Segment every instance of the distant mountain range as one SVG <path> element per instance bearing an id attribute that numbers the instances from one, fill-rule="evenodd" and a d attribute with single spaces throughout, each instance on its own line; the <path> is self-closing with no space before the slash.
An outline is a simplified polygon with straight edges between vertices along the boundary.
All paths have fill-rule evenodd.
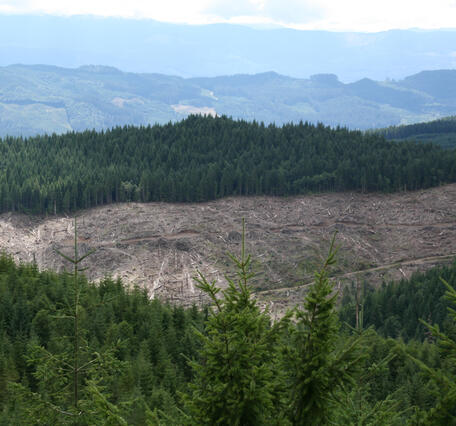
<path id="1" fill-rule="evenodd" d="M 227 115 L 236 118 L 280 124 L 299 121 L 322 122 L 328 125 L 364 129 L 426 121 L 445 116 L 456 114 L 456 70 L 424 71 L 398 81 L 377 82 L 366 78 L 350 84 L 344 84 L 333 74 L 314 75 L 308 79 L 297 79 L 270 72 L 253 75 L 236 75 L 223 77 L 186 79 L 174 76 L 126 73 L 110 67 L 88 66 L 72 69 L 39 65 L 35 66 L 15 65 L 0 68 L 0 135 L 29 135 L 108 128 L 119 125 L 144 125 L 179 120 L 192 113 Z"/>
<path id="2" fill-rule="evenodd" d="M 187 77 L 209 77 L 238 74 L 253 74 L 271 71 L 294 77 L 307 78 L 313 74 L 334 73 L 344 82 L 352 82 L 365 77 L 376 80 L 400 79 L 424 70 L 449 69 L 456 67 L 456 30 L 396 30 L 374 33 L 304 31 L 282 28 L 267 29 L 228 24 L 200 25 L 184 25 L 161 23 L 157 21 L 83 16 L 61 17 L 0 15 L 0 67 L 16 63 L 29 64 L 48 64 L 74 68 L 87 64 L 98 64 L 109 65 L 130 72 L 148 72 Z"/>

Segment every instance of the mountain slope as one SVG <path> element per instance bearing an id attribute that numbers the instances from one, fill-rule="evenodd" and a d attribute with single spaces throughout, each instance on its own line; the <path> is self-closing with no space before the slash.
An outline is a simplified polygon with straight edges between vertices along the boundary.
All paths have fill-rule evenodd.
<path id="1" fill-rule="evenodd" d="M 397 191 L 426 188 L 456 181 L 456 151 L 442 149 L 431 144 L 399 143 L 387 141 L 378 135 L 303 123 L 281 127 L 234 120 L 224 117 L 210 117 L 192 116 L 178 123 L 143 127 L 127 127 L 98 132 L 90 131 L 32 138 L 7 138 L 0 145 L 0 212 L 9 211 L 44 214 L 67 213 L 90 207 L 126 201 L 167 201 L 190 202 L 206 201 L 233 195 L 264 195 L 287 196 L 326 191 Z"/>
<path id="2" fill-rule="evenodd" d="M 19 63 L 34 64 L 38 63 L 53 64 L 66 67 L 76 67 L 86 64 L 103 64 L 134 72 L 155 72 L 189 77 L 212 76 L 243 73 L 260 73 L 272 70 L 282 74 L 305 78 L 313 74 L 326 73 L 335 73 L 345 82 L 351 82 L 365 77 L 378 80 L 389 78 L 400 79 L 425 69 L 429 70 L 451 68 L 455 67 L 454 48 L 456 41 L 456 30 L 397 30 L 375 33 L 352 33 L 317 31 L 301 31 L 283 28 L 269 29 L 256 29 L 239 25 L 222 24 L 208 25 L 187 25 L 167 24 L 149 20 L 143 20 L 81 16 L 65 17 L 0 15 L 0 65 Z"/>
<path id="3" fill-rule="evenodd" d="M 334 74 L 319 74 L 307 79 L 297 79 L 270 72 L 253 75 L 238 75 L 222 77 L 184 79 L 180 77 L 157 74 L 141 74 L 125 73 L 111 67 L 89 66 L 71 69 L 48 66 L 33 66 L 16 65 L 0 68 L 0 136 L 11 135 L 27 136 L 46 133 L 62 133 L 73 130 L 104 129 L 119 125 L 135 125 L 161 123 L 178 120 L 191 113 L 215 114 L 279 124 L 300 121 L 321 122 L 334 126 L 339 125 L 363 129 L 423 121 L 447 115 L 456 114 L 456 97 L 448 96 L 456 80 L 456 71 L 451 70 L 426 72 L 395 82 L 381 82 L 365 79 L 349 84 L 341 83 Z M 447 83 L 442 86 L 442 74 Z"/>

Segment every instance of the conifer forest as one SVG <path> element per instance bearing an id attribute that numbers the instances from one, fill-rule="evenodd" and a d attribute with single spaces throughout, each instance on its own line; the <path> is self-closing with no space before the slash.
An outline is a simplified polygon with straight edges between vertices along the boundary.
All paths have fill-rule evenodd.
<path id="1" fill-rule="evenodd" d="M 385 140 L 383 136 L 305 123 L 291 124 L 280 127 L 253 122 L 238 121 L 225 117 L 191 116 L 182 122 L 144 127 L 123 127 L 101 132 L 89 131 L 22 139 L 10 137 L 0 140 L 0 211 L 18 211 L 38 214 L 67 213 L 82 209 L 115 202 L 136 201 L 146 202 L 153 201 L 182 202 L 211 200 L 232 195 L 266 195 L 287 196 L 319 192 L 356 190 L 385 192 L 422 189 L 456 181 L 456 151 L 444 149 L 431 143 L 395 142 Z"/>

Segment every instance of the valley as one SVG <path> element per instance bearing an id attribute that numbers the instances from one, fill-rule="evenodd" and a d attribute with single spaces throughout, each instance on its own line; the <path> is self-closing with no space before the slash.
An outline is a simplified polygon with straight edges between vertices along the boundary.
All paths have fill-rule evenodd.
<path id="1" fill-rule="evenodd" d="M 362 130 L 428 121 L 456 113 L 454 86 L 456 81 L 456 71 L 452 69 L 423 71 L 395 81 L 362 78 L 346 84 L 335 74 L 328 73 L 310 74 L 305 78 L 296 78 L 270 71 L 256 74 L 223 75 L 215 77 L 184 78 L 169 74 L 135 73 L 123 72 L 116 68 L 104 66 L 84 66 L 77 68 L 66 68 L 44 65 L 11 65 L 0 68 L 0 137 L 13 136 L 31 136 L 56 133 L 78 132 L 90 129 L 103 130 L 125 125 L 144 126 L 179 121 L 191 114 L 227 116 L 244 120 L 280 124 L 305 122 L 320 123 L 334 127 L 339 126 Z"/>
<path id="2" fill-rule="evenodd" d="M 414 2 L 219 2 L 60 2 L 0 1 L 0 426 L 50 424 L 80 426 L 105 425 L 228 425 L 456 425 L 456 2 L 440 1 L 427 5 Z"/>

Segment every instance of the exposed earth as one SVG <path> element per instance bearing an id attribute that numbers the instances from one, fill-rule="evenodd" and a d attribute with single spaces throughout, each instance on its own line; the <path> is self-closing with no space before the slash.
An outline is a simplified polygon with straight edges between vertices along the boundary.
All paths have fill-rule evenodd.
<path id="1" fill-rule="evenodd" d="M 427 269 L 433 265 L 451 262 L 456 255 L 456 183 L 428 190 L 390 194 L 333 193 L 286 198 L 264 197 L 234 197 L 200 204 L 136 203 L 108 205 L 78 213 L 79 243 L 81 253 L 93 248 L 97 251 L 86 259 L 87 275 L 96 281 L 107 274 L 147 288 L 150 296 L 184 304 L 203 303 L 203 299 L 193 280 L 197 270 L 224 286 L 224 274 L 234 272 L 226 252 L 240 253 L 242 218 L 246 220 L 246 246 L 253 259 L 253 268 L 256 273 L 253 284 L 257 297 L 278 316 L 287 308 L 299 303 L 307 285 L 312 282 L 313 272 L 323 260 L 333 233 L 338 230 L 336 241 L 339 246 L 338 263 L 332 271 L 337 289 L 350 282 L 365 279 L 375 285 L 387 280 L 408 277 L 415 271 Z M 74 228 L 72 217 L 37 217 L 14 213 L 0 214 L 0 249 L 12 254 L 17 261 L 35 261 L 40 268 L 62 270 L 65 265 L 55 248 L 71 255 Z"/>

